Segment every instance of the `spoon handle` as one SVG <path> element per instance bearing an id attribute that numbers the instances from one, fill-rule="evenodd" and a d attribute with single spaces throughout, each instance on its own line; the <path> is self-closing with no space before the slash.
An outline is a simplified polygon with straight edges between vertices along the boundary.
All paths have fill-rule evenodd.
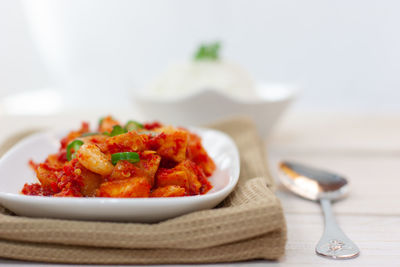
<path id="1" fill-rule="evenodd" d="M 331 201 L 328 199 L 321 199 L 320 201 L 324 215 L 325 221 L 325 227 L 323 235 L 318 243 L 316 247 L 316 253 L 320 255 L 335 259 L 347 259 L 352 258 L 358 256 L 360 252 L 358 247 L 345 235 L 338 225 L 334 217 L 331 206 Z"/>

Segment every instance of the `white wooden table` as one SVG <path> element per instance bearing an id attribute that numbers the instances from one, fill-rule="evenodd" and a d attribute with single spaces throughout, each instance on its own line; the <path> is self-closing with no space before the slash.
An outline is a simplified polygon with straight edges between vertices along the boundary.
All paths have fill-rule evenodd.
<path id="1" fill-rule="evenodd" d="M 276 171 L 277 162 L 282 159 L 291 159 L 338 172 L 345 175 L 350 181 L 351 190 L 349 196 L 345 199 L 336 203 L 333 207 L 340 225 L 347 235 L 359 246 L 361 253 L 358 258 L 344 261 L 335 261 L 316 256 L 313 250 L 323 231 L 323 220 L 320 208 L 317 204 L 300 198 L 291 194 L 281 186 L 278 186 L 277 194 L 282 201 L 288 226 L 288 241 L 286 249 L 286 256 L 276 265 L 289 266 L 316 266 L 339 265 L 364 266 L 400 266 L 400 128 L 400 117 L 380 117 L 318 114 L 313 116 L 309 114 L 297 116 L 292 115 L 283 120 L 270 140 L 269 151 L 271 170 Z"/>
<path id="2" fill-rule="evenodd" d="M 347 198 L 335 204 L 334 208 L 339 224 L 345 232 L 361 249 L 361 255 L 355 259 L 340 261 L 329 260 L 316 255 L 314 249 L 323 231 L 323 218 L 318 204 L 305 200 L 293 195 L 278 184 L 277 193 L 283 204 L 288 227 L 288 239 L 285 256 L 278 262 L 257 261 L 233 264 L 237 266 L 339 266 L 400 266 L 400 116 L 384 116 L 376 117 L 366 116 L 332 115 L 320 113 L 316 114 L 289 114 L 285 116 L 268 140 L 268 154 L 272 173 L 276 178 L 276 165 L 282 159 L 290 159 L 345 174 L 350 181 L 351 191 Z M 23 128 L 33 125 L 32 120 L 25 117 L 0 116 L 0 142 L 9 135 Z M 70 126 L 76 126 L 76 122 L 70 116 L 60 119 L 43 117 L 33 120 L 41 126 L 59 126 L 61 122 Z M 0 264 L 9 264 L 13 266 L 30 265 L 35 264 L 0 259 Z"/>

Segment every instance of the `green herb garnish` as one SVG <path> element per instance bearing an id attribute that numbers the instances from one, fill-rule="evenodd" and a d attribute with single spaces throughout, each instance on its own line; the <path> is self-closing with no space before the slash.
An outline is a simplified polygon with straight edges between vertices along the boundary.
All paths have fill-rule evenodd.
<path id="1" fill-rule="evenodd" d="M 67 147 L 66 152 L 67 160 L 69 161 L 75 158 L 76 157 L 76 153 L 79 149 L 84 143 L 83 141 L 79 140 L 73 140 Z M 71 150 L 75 151 L 73 152 L 73 154 Z"/>
<path id="2" fill-rule="evenodd" d="M 113 165 L 116 165 L 118 161 L 123 160 L 125 160 L 131 163 L 139 162 L 140 160 L 139 154 L 135 152 L 123 152 L 119 153 L 115 153 L 111 155 L 111 161 Z"/>
<path id="3" fill-rule="evenodd" d="M 129 120 L 126 124 L 124 128 L 125 128 L 125 130 L 129 132 L 129 131 L 136 130 L 144 128 L 143 124 L 139 123 L 139 122 L 131 120 Z"/>
<path id="4" fill-rule="evenodd" d="M 81 134 L 81 137 L 91 136 L 95 135 L 99 135 L 101 133 L 97 132 L 89 132 Z"/>
<path id="5" fill-rule="evenodd" d="M 200 46 L 195 54 L 194 59 L 197 60 L 208 60 L 215 61 L 219 59 L 219 53 L 221 45 L 220 42 L 215 42 L 213 43 L 207 44 L 203 44 Z"/>
<path id="6" fill-rule="evenodd" d="M 111 137 L 122 134 L 126 133 L 126 130 L 119 125 L 115 125 L 114 127 L 113 125 L 113 129 L 110 134 Z"/>

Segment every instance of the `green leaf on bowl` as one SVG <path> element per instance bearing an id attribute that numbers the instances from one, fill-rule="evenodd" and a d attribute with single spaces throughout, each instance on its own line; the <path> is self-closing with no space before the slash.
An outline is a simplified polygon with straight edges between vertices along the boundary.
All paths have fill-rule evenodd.
<path id="1" fill-rule="evenodd" d="M 213 43 L 205 44 L 201 44 L 198 49 L 196 53 L 195 52 L 194 60 L 198 61 L 202 60 L 206 60 L 215 61 L 219 59 L 219 53 L 221 46 L 220 42 L 215 42 Z"/>

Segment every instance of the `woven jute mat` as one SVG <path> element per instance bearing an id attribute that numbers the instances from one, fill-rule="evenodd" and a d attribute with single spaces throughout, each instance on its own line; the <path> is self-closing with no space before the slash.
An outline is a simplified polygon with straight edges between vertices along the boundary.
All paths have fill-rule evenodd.
<path id="1" fill-rule="evenodd" d="M 238 185 L 232 194 L 216 208 L 192 213 L 154 224 L 95 222 L 23 217 L 12 214 L 0 206 L 0 257 L 23 260 L 47 262 L 91 264 L 145 264 L 233 262 L 254 259 L 276 260 L 283 255 L 286 241 L 286 225 L 280 202 L 272 191 L 273 181 L 268 171 L 263 144 L 252 122 L 242 118 L 238 118 L 218 123 L 210 126 L 228 134 L 234 139 L 240 151 L 241 171 Z M 30 132 L 10 138 L 0 149 L 0 155 L 13 144 Z"/>

